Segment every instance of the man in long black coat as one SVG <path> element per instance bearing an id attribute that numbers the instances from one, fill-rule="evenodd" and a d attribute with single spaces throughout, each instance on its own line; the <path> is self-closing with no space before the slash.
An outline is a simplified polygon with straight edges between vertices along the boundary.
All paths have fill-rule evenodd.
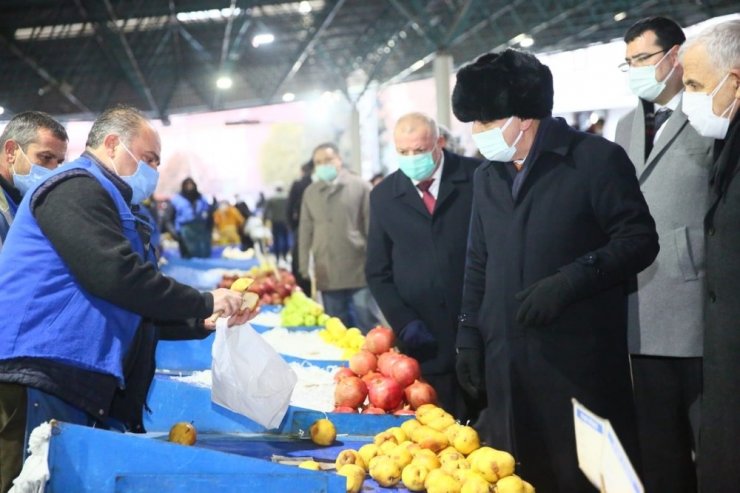
<path id="1" fill-rule="evenodd" d="M 487 427 L 491 446 L 511 451 L 520 463 L 519 473 L 540 491 L 551 493 L 594 492 L 577 465 L 571 397 L 576 399 L 597 414 L 610 420 L 633 464 L 638 465 L 637 435 L 627 347 L 627 284 L 654 260 L 659 249 L 655 226 L 636 179 L 634 168 L 622 148 L 599 137 L 572 130 L 563 120 L 550 117 L 553 101 L 552 74 L 533 55 L 509 49 L 500 53 L 487 53 L 458 72 L 452 107 L 459 120 L 472 123 L 473 140 L 487 160 L 476 172 L 461 321 L 458 336 L 458 375 L 464 387 L 477 391 L 484 366 L 488 401 Z"/>
<path id="2" fill-rule="evenodd" d="M 740 21 L 734 20 L 710 27 L 685 43 L 679 55 L 684 68 L 684 110 L 691 124 L 701 136 L 715 138 L 714 161 L 710 183 L 710 206 L 705 218 L 707 299 L 705 308 L 706 326 L 704 334 L 703 393 L 698 459 L 700 491 L 706 493 L 736 491 L 740 482 L 740 297 L 740 171 Z"/>
<path id="3" fill-rule="evenodd" d="M 370 221 L 366 273 L 369 286 L 385 317 L 394 330 L 404 352 L 420 360 L 423 375 L 437 390 L 441 405 L 460 419 L 465 419 L 467 411 L 454 371 L 456 329 L 462 294 L 465 250 L 472 198 L 473 172 L 481 162 L 443 150 L 436 123 L 424 114 L 412 113 L 400 118 L 393 134 L 400 167 L 372 190 L 370 197 Z M 427 192 L 421 191 L 425 183 L 430 184 Z"/>

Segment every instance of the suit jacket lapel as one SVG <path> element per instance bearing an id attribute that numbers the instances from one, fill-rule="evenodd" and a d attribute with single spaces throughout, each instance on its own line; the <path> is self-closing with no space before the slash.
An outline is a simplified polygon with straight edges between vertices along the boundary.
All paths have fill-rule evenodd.
<path id="1" fill-rule="evenodd" d="M 423 215 L 425 218 L 431 218 L 431 216 L 427 210 L 420 196 L 410 179 L 403 174 L 399 169 L 393 174 L 394 186 L 394 195 L 401 203 Z"/>
<path id="2" fill-rule="evenodd" d="M 456 184 L 462 181 L 466 181 L 466 176 L 463 170 L 460 166 L 458 157 L 445 151 L 444 154 L 444 167 L 442 171 L 442 175 L 435 207 L 435 213 L 443 207 L 445 203 L 455 195 L 456 189 Z"/>
<path id="3" fill-rule="evenodd" d="M 682 106 L 680 103 L 674 112 L 671 115 L 668 120 L 664 123 L 664 127 L 658 138 L 655 142 L 653 147 L 644 167 L 638 172 L 638 178 L 643 182 L 643 177 L 647 177 L 648 173 L 652 169 L 665 148 L 673 142 L 686 124 L 688 124 L 688 120 L 682 110 Z"/>
<path id="4" fill-rule="evenodd" d="M 645 166 L 645 115 L 644 106 L 641 100 L 637 106 L 633 117 L 628 155 L 630 159 L 633 163 L 639 175 Z"/>

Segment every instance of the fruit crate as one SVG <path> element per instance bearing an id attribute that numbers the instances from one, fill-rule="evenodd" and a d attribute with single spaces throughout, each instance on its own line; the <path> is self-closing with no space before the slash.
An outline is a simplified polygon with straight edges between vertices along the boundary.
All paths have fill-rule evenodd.
<path id="1" fill-rule="evenodd" d="M 151 438 L 164 440 L 173 424 L 183 421 L 193 423 L 199 435 L 194 448 L 204 448 L 270 462 L 273 457 L 292 458 L 312 458 L 320 462 L 331 464 L 341 450 L 349 448 L 357 449 L 364 444 L 372 441 L 374 435 L 391 427 L 399 425 L 414 416 L 371 415 L 318 412 L 291 406 L 279 427 L 274 430 L 268 430 L 246 417 L 230 411 L 211 402 L 209 389 L 187 384 L 159 374 L 155 379 L 149 395 L 149 405 L 151 412 L 145 417 L 145 426 Z M 320 447 L 307 439 L 309 428 L 316 420 L 327 416 L 334 424 L 337 430 L 337 441 L 329 447 Z M 363 492 L 387 491 L 368 477 L 365 482 Z M 314 474 L 325 476 L 335 476 L 334 472 L 322 471 Z M 396 486 L 392 491 L 408 491 Z"/>
<path id="2" fill-rule="evenodd" d="M 264 493 L 343 493 L 345 489 L 345 478 L 333 474 L 319 473 L 236 454 L 223 452 L 201 447 L 189 447 L 129 434 L 123 434 L 64 423 L 54 423 L 50 440 L 48 459 L 50 478 L 45 491 L 52 493 L 92 493 L 105 492 L 128 493 L 193 493 L 218 491 L 224 493 L 258 491 Z"/>

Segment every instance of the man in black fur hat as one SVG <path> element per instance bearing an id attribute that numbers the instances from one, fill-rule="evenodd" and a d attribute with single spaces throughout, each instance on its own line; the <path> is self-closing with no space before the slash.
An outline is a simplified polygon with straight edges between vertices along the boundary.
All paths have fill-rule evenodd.
<path id="1" fill-rule="evenodd" d="M 551 72 L 532 55 L 512 50 L 485 54 L 459 71 L 452 99 L 454 113 L 462 122 L 472 122 L 473 140 L 487 160 L 476 172 L 463 301 L 457 340 L 457 373 L 462 386 L 472 394 L 488 391 L 487 427 L 490 446 L 510 451 L 520 463 L 519 473 L 540 491 L 570 493 L 594 491 L 578 468 L 571 398 L 576 399 L 597 414 L 610 420 L 634 465 L 638 463 L 637 437 L 626 336 L 628 283 L 654 260 L 659 249 L 655 226 L 636 179 L 634 168 L 622 148 L 600 137 L 576 131 L 563 120 L 552 117 L 553 85 Z"/>

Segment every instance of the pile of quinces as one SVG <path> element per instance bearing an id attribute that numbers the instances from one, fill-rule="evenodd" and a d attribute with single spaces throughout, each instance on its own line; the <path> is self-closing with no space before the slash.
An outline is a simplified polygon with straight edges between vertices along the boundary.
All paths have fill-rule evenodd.
<path id="1" fill-rule="evenodd" d="M 349 449 L 341 451 L 336 460 L 337 473 L 347 477 L 347 492 L 360 492 L 367 473 L 382 487 L 392 487 L 400 483 L 412 492 L 443 493 L 534 493 L 534 487 L 514 474 L 515 458 L 507 452 L 480 445 L 478 434 L 472 427 L 461 425 L 447 412 L 432 404 L 426 404 L 416 409 L 415 418 L 377 434 L 373 441 L 355 450 Z"/>
<path id="2" fill-rule="evenodd" d="M 284 327 L 307 326 L 322 326 L 329 320 L 329 316 L 325 314 L 323 306 L 316 302 L 301 291 L 295 291 L 291 294 L 283 299 L 284 306 L 280 313 L 281 317 L 281 323 Z"/>
<path id="3" fill-rule="evenodd" d="M 325 324 L 325 328 L 319 331 L 319 335 L 323 341 L 344 349 L 343 358 L 348 359 L 358 353 L 365 343 L 365 337 L 358 328 L 347 328 L 339 318 L 335 317 L 331 317 L 326 320 Z"/>

